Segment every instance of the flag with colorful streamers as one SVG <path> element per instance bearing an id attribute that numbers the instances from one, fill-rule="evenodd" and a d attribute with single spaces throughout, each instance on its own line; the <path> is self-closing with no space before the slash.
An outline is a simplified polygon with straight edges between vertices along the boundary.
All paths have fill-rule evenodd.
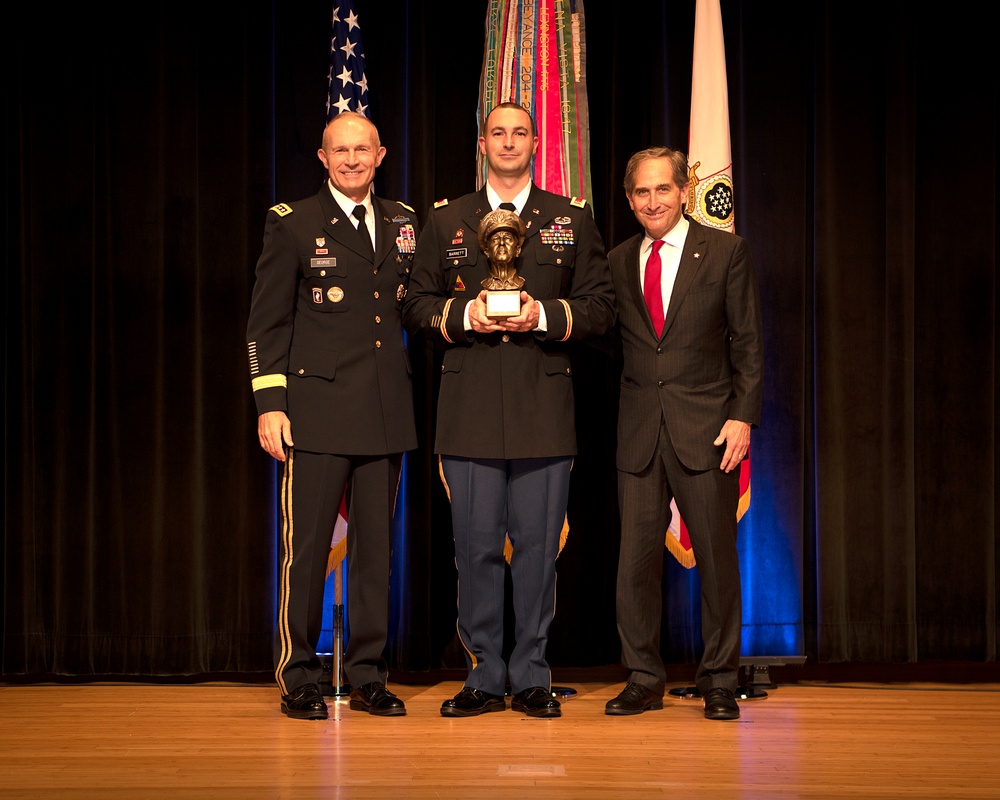
<path id="1" fill-rule="evenodd" d="M 485 45 L 479 97 L 478 118 L 480 133 L 490 110 L 501 102 L 514 102 L 525 108 L 534 119 L 539 142 L 533 166 L 533 182 L 543 189 L 562 195 L 592 200 L 589 131 L 589 114 L 586 87 L 586 60 L 584 12 L 582 0 L 489 0 L 485 29 Z M 486 184 L 486 158 L 480 154 L 477 160 L 478 188 Z"/>

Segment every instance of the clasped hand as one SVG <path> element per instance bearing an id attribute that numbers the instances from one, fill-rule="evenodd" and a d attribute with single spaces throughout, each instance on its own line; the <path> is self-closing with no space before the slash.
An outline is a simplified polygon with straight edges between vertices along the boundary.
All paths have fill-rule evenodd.
<path id="1" fill-rule="evenodd" d="M 540 317 L 538 303 L 525 291 L 520 292 L 521 307 L 518 315 L 500 319 L 494 319 L 487 316 L 486 309 L 486 299 L 487 293 L 483 289 L 469 307 L 469 319 L 473 330 L 478 333 L 485 333 L 501 331 L 510 332 L 526 332 L 534 330 L 538 325 Z"/>

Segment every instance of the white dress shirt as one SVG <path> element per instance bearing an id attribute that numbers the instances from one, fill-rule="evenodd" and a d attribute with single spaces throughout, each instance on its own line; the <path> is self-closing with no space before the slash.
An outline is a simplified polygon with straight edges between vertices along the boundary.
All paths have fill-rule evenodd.
<path id="1" fill-rule="evenodd" d="M 689 228 L 689 221 L 683 215 L 675 226 L 662 238 L 665 244 L 660 250 L 661 268 L 660 284 L 664 315 L 666 316 L 681 256 Z M 640 245 L 640 264 L 639 285 L 643 288 L 647 263 L 652 251 L 653 239 L 647 234 L 643 239 Z"/>
<path id="2" fill-rule="evenodd" d="M 335 201 L 357 230 L 359 223 L 354 214 L 354 210 L 357 205 L 363 205 L 366 210 L 365 221 L 374 251 L 375 233 L 375 225 L 374 212 L 370 188 L 363 201 L 359 203 L 349 198 L 333 186 L 328 178 L 328 186 Z"/>

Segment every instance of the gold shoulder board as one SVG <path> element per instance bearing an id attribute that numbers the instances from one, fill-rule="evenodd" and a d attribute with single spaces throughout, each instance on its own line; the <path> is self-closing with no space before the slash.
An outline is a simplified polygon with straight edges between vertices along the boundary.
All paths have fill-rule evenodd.
<path id="1" fill-rule="evenodd" d="M 578 197 L 573 197 L 570 201 L 571 205 L 576 207 L 581 208 L 585 207 L 586 203 L 586 199 L 576 198 Z"/>
<path id="2" fill-rule="evenodd" d="M 443 200 L 436 201 L 433 206 L 435 209 L 443 207 L 448 205 L 448 199 L 441 199 Z"/>
<path id="3" fill-rule="evenodd" d="M 271 207 L 269 210 L 274 212 L 281 217 L 283 217 L 293 213 L 293 208 L 288 205 L 283 203 L 279 203 Z"/>

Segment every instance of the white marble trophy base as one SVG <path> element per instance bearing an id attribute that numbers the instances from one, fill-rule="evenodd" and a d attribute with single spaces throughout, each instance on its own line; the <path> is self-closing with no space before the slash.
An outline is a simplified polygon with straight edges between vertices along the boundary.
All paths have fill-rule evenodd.
<path id="1" fill-rule="evenodd" d="M 487 316 L 493 319 L 501 319 L 516 316 L 521 312 L 520 290 L 486 290 L 486 308 Z"/>

